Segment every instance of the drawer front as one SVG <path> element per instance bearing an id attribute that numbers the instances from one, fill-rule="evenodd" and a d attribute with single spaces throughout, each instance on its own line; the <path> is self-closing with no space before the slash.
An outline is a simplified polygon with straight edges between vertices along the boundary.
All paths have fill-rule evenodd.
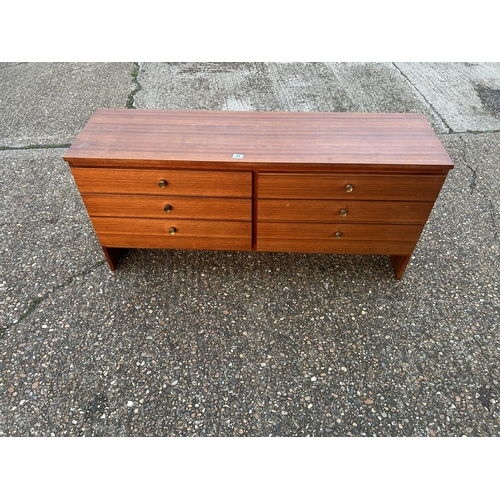
<path id="1" fill-rule="evenodd" d="M 176 219 L 195 219 L 251 221 L 252 215 L 252 199 L 222 198 L 207 198 L 164 196 L 112 195 L 83 194 L 82 198 L 90 216 L 111 217 L 130 217 Z"/>
<path id="2" fill-rule="evenodd" d="M 258 221 L 292 221 L 303 222 L 312 221 L 349 223 L 350 222 L 382 222 L 402 224 L 425 224 L 433 206 L 433 202 L 371 201 L 327 200 L 270 199 L 259 199 L 258 204 Z"/>
<path id="3" fill-rule="evenodd" d="M 358 200 L 394 200 L 417 201 L 435 201 L 444 182 L 446 175 L 391 175 L 321 174 L 289 174 L 261 173 L 258 179 L 259 198 L 280 199 L 335 199 Z"/>
<path id="4" fill-rule="evenodd" d="M 91 220 L 97 234 L 103 233 L 110 234 L 131 234 L 146 235 L 150 234 L 161 235 L 174 239 L 181 236 L 207 237 L 214 238 L 251 237 L 251 222 L 199 221 L 201 220 L 188 220 L 174 219 L 166 221 L 158 219 L 126 218 L 107 217 L 93 217 Z M 175 233 L 170 235 L 169 231 L 171 228 L 175 228 Z"/>
<path id="5" fill-rule="evenodd" d="M 209 250 L 232 251 L 252 251 L 251 239 L 247 238 L 238 238 L 226 239 L 220 238 L 182 237 L 171 239 L 156 235 L 147 235 L 143 236 L 133 235 L 113 235 L 103 234 L 97 236 L 101 246 L 111 248 L 150 248 L 180 250 Z"/>
<path id="6" fill-rule="evenodd" d="M 291 252 L 314 253 L 356 254 L 404 255 L 410 255 L 413 251 L 416 245 L 416 241 L 366 241 L 328 240 L 322 239 L 318 240 L 310 239 L 290 239 L 267 239 L 259 240 L 257 246 L 257 251 L 270 252 Z"/>
<path id="7" fill-rule="evenodd" d="M 222 221 L 176 220 L 166 221 L 158 219 L 153 219 L 102 217 L 93 217 L 91 220 L 101 245 L 109 247 L 140 248 L 164 248 L 222 250 L 251 250 L 252 230 L 251 222 L 230 222 Z M 176 232 L 169 233 L 172 227 Z"/>
<path id="8" fill-rule="evenodd" d="M 168 195 L 231 197 L 251 198 L 252 194 L 252 172 L 193 171 L 187 170 L 172 170 L 164 169 L 158 170 L 95 168 L 71 168 L 72 173 L 80 193 L 106 193 Z"/>
<path id="9" fill-rule="evenodd" d="M 424 226 L 415 224 L 411 225 L 373 224 L 311 223 L 297 223 L 259 222 L 257 228 L 259 242 L 264 239 L 270 239 L 277 240 L 281 239 L 308 240 L 364 241 L 417 241 Z"/>

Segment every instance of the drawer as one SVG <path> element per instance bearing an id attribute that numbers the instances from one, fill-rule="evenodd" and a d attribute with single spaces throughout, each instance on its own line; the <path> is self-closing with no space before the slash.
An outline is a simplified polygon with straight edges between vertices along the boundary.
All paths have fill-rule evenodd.
<path id="1" fill-rule="evenodd" d="M 273 252 L 337 253 L 342 254 L 371 254 L 394 255 L 409 255 L 413 252 L 424 225 L 351 224 L 280 223 L 258 223 L 257 251 Z M 337 238 L 338 232 L 342 234 Z"/>
<path id="2" fill-rule="evenodd" d="M 259 222 L 257 226 L 257 234 L 258 240 L 267 239 L 321 240 L 354 241 L 370 240 L 375 241 L 417 241 L 423 228 L 423 224 L 402 225 L 380 224 L 305 223 Z"/>
<path id="3" fill-rule="evenodd" d="M 367 241 L 361 240 L 357 241 L 337 240 L 290 239 L 268 239 L 258 240 L 257 247 L 257 251 L 268 252 L 290 252 L 313 253 L 355 254 L 402 255 L 409 255 L 413 252 L 417 242 L 415 241 Z"/>
<path id="4" fill-rule="evenodd" d="M 258 183 L 259 198 L 278 199 L 330 199 L 365 200 L 394 200 L 417 201 L 435 201 L 445 180 L 446 175 L 405 175 L 309 174 L 293 174 L 264 173 L 259 174 Z"/>
<path id="5" fill-rule="evenodd" d="M 132 195 L 83 194 L 82 198 L 90 216 L 113 217 L 127 217 L 177 219 L 195 219 L 251 221 L 252 215 L 252 200 L 248 198 L 203 198 L 191 197 Z"/>
<path id="6" fill-rule="evenodd" d="M 434 204 L 433 202 L 379 201 L 318 200 L 278 199 L 259 199 L 258 204 L 258 221 L 290 221 L 305 222 L 309 221 L 336 222 L 381 222 L 401 224 L 425 224 Z"/>
<path id="7" fill-rule="evenodd" d="M 245 222 L 176 220 L 166 221 L 157 219 L 124 218 L 106 217 L 93 217 L 91 220 L 101 245 L 107 247 L 142 248 L 200 249 L 215 250 L 250 250 L 252 242 L 252 227 L 251 222 Z M 172 227 L 176 230 L 172 235 L 169 231 Z"/>
<path id="8" fill-rule="evenodd" d="M 252 172 L 201 171 L 160 169 L 156 170 L 136 169 L 90 168 L 71 168 L 72 173 L 80 193 L 108 193 L 166 195 L 231 197 L 251 198 L 252 194 Z"/>

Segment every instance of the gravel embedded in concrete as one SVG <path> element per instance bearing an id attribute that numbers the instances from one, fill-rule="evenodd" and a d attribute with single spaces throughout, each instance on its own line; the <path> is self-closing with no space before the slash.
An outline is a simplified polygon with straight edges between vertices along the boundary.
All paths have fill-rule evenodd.
<path id="1" fill-rule="evenodd" d="M 0 151 L 2 182 L 0 186 L 0 215 L 2 222 L 0 231 L 0 330 L 15 322 L 49 291 L 104 260 L 89 218 L 67 165 L 62 159 L 65 149 Z"/>
<path id="2" fill-rule="evenodd" d="M 134 68 L 133 63 L 35 63 L 0 63 L 0 69 L 2 76 L 0 80 L 0 146 L 17 147 L 35 145 L 70 144 L 97 108 L 102 107 L 125 107 L 128 95 L 135 89 L 131 74 Z"/>

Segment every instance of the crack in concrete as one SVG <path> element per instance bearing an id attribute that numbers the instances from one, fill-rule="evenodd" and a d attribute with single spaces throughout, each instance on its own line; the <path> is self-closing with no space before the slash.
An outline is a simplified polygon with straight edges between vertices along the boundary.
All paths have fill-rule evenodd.
<path id="1" fill-rule="evenodd" d="M 400 73 L 409 83 L 414 89 L 422 98 L 434 112 L 443 123 L 448 129 L 448 133 L 452 133 L 454 132 L 451 127 L 450 127 L 446 121 L 435 108 L 422 93 L 404 73 L 397 65 L 396 63 L 392 63 L 393 65 Z"/>
<path id="2" fill-rule="evenodd" d="M 477 187 L 477 181 L 478 175 L 476 169 L 469 165 L 467 158 L 467 145 L 463 136 L 459 135 L 460 140 L 462 144 L 462 160 L 466 168 L 470 171 L 471 175 L 471 179 L 469 185 L 470 191 L 468 196 L 472 196 Z"/>
<path id="3" fill-rule="evenodd" d="M 106 263 L 105 259 L 79 273 L 75 274 L 45 293 L 40 297 L 36 298 L 29 303 L 26 309 L 19 317 L 11 323 L 0 329 L 0 336 L 4 336 L 2 335 L 13 326 L 17 325 L 30 315 L 37 307 L 53 293 L 71 284 L 75 279 L 86 276 L 99 267 Z"/>
<path id="4" fill-rule="evenodd" d="M 135 104 L 135 96 L 142 88 L 138 80 L 138 76 L 140 69 L 140 63 L 136 62 L 134 64 L 134 69 L 131 74 L 133 83 L 135 84 L 135 89 L 132 90 L 127 98 L 126 108 L 131 109 L 136 109 Z"/>
<path id="5" fill-rule="evenodd" d="M 69 148 L 72 144 L 34 144 L 36 145 L 16 146 L 0 146 L 0 151 L 7 151 L 14 150 L 12 151 L 21 150 L 45 149 L 60 149 Z"/>
<path id="6" fill-rule="evenodd" d="M 500 129 L 496 129 L 492 130 L 485 130 L 481 131 L 467 130 L 466 133 L 476 134 L 489 133 L 499 133 L 500 131 Z"/>
<path id="7" fill-rule="evenodd" d="M 480 134 L 495 133 L 499 133 L 500 129 L 496 130 L 477 130 L 457 131 L 452 131 L 444 133 L 442 132 L 435 132 L 436 135 L 441 135 L 445 136 L 450 135 L 461 135 L 466 133 L 475 134 L 475 135 Z"/>
<path id="8" fill-rule="evenodd" d="M 482 191 L 477 189 L 478 185 L 478 174 L 477 169 L 475 169 L 468 163 L 467 158 L 467 145 L 463 136 L 460 136 L 461 141 L 463 146 L 462 153 L 462 159 L 466 168 L 471 172 L 471 178 L 469 186 L 470 189 L 469 196 L 471 196 L 476 192 L 484 199 L 488 206 L 488 213 L 491 219 L 492 223 L 493 230 L 492 230 L 494 241 L 499 244 L 500 240 L 500 232 L 497 227 L 497 223 L 495 211 L 495 206 L 492 200 L 485 195 Z"/>

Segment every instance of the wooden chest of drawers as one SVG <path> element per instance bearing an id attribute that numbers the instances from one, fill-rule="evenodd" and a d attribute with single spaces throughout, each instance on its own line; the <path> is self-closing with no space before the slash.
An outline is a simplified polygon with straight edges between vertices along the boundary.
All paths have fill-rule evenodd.
<path id="1" fill-rule="evenodd" d="M 446 177 L 453 164 L 422 114 L 309 113 L 98 109 L 65 155 L 111 269 L 115 270 L 122 248 L 151 248 L 371 254 L 385 254 L 391 256 L 397 279 L 401 278 Z"/>

